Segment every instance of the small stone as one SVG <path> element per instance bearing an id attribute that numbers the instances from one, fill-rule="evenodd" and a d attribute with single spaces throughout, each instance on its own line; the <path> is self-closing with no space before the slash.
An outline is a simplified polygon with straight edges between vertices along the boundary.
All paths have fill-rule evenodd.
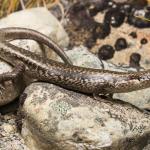
<path id="1" fill-rule="evenodd" d="M 141 65 L 139 64 L 141 59 L 141 55 L 138 53 L 132 53 L 130 57 L 130 66 L 133 67 L 139 67 Z"/>
<path id="2" fill-rule="evenodd" d="M 119 51 L 123 49 L 126 49 L 128 45 L 125 38 L 118 38 L 115 44 L 115 47 L 116 51 Z"/>
<path id="3" fill-rule="evenodd" d="M 113 27 L 117 27 L 121 26 L 124 21 L 125 17 L 125 13 L 122 12 L 118 10 L 117 10 L 113 12 L 111 16 L 111 22 L 110 22 Z"/>
<path id="4" fill-rule="evenodd" d="M 133 38 L 137 38 L 137 36 L 136 32 L 131 32 L 129 35 Z"/>
<path id="5" fill-rule="evenodd" d="M 3 125 L 4 127 L 4 131 L 10 134 L 10 133 L 14 133 L 15 131 L 15 127 L 9 124 L 5 124 Z"/>
<path id="6" fill-rule="evenodd" d="M 142 38 L 141 41 L 140 41 L 142 45 L 147 44 L 147 42 L 148 42 L 146 38 Z"/>
<path id="7" fill-rule="evenodd" d="M 103 60 L 105 60 L 113 58 L 115 52 L 113 47 L 109 45 L 104 45 L 99 49 L 98 56 L 99 58 Z"/>

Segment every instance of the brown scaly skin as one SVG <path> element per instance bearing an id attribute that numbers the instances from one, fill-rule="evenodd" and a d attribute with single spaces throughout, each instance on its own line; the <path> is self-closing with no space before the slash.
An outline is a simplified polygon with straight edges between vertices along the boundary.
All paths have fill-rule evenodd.
<path id="1" fill-rule="evenodd" d="M 69 58 L 61 48 L 51 39 L 45 35 L 37 31 L 30 29 L 18 27 L 8 27 L 6 28 L 1 28 L 0 31 L 0 41 L 4 41 L 20 39 L 30 39 L 34 40 L 38 42 L 46 45 L 57 53 L 66 64 L 72 64 L 72 63 Z"/>
<path id="2" fill-rule="evenodd" d="M 65 64 L 51 60 L 40 57 L 40 56 L 33 53 L 17 47 L 9 43 L 0 42 L 0 58 L 16 67 L 20 61 L 25 67 L 24 74 L 22 74 L 31 78 L 35 78 L 39 81 L 43 81 L 55 84 L 64 87 L 64 88 L 85 93 L 103 93 L 101 94 L 113 93 L 128 92 L 146 88 L 150 87 L 150 71 L 133 72 L 129 73 L 117 72 L 105 70 L 95 69 L 85 68 L 76 66 L 72 66 L 68 64 Z"/>

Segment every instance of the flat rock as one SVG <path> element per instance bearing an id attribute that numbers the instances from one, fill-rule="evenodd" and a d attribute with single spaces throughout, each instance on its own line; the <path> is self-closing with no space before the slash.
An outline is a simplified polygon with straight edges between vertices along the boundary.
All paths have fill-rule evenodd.
<path id="1" fill-rule="evenodd" d="M 47 150 L 51 149 L 56 150 L 75 150 L 79 149 L 86 150 L 98 150 L 109 149 L 114 150 L 118 149 L 123 150 L 127 148 L 132 150 L 133 149 L 140 150 L 148 145 L 150 136 L 150 115 L 143 112 L 130 104 L 123 102 L 119 100 L 114 100 L 113 102 L 102 99 L 96 100 L 88 96 L 71 91 L 66 90 L 54 85 L 46 83 L 34 83 L 25 89 L 24 94 L 28 96 L 22 101 L 25 101 L 22 110 L 22 114 L 24 115 L 22 131 L 22 135 L 28 147 L 34 150 Z"/>
<path id="2" fill-rule="evenodd" d="M 45 8 L 31 8 L 33 9 L 29 9 L 16 12 L 11 14 L 4 18 L 0 20 L 0 28 L 11 27 L 23 27 L 33 29 L 38 31 L 50 37 L 57 43 L 62 47 L 66 47 L 67 46 L 69 41 L 66 33 L 63 28 L 60 24 L 58 20 Z M 0 94 L 0 106 L 4 105 L 10 102 L 16 98 L 20 93 L 23 86 L 23 82 L 22 84 L 21 81 L 16 81 L 15 83 L 9 82 L 8 81 L 5 87 L 6 90 L 2 90 L 3 94 Z M 17 41 L 12 41 L 12 43 L 18 46 L 26 49 L 36 53 L 42 55 L 42 51 L 38 43 L 34 41 L 30 40 L 15 40 Z M 1 62 L 0 61 L 0 66 L 1 70 L 0 73 L 9 72 L 7 71 L 11 72 L 12 71 L 12 67 L 5 63 Z M 48 48 L 47 49 L 48 57 L 51 58 L 56 59 L 56 54 Z"/>

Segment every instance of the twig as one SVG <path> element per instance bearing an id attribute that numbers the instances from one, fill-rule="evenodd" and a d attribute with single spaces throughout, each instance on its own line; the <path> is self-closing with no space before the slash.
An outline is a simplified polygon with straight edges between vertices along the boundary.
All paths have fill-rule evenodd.
<path id="1" fill-rule="evenodd" d="M 142 16 L 136 16 L 135 14 L 135 17 L 146 21 L 150 21 L 150 19 L 146 18 Z"/>
<path id="2" fill-rule="evenodd" d="M 22 0 L 20 0 L 20 3 L 23 10 L 27 9 L 25 7 L 24 1 Z"/>

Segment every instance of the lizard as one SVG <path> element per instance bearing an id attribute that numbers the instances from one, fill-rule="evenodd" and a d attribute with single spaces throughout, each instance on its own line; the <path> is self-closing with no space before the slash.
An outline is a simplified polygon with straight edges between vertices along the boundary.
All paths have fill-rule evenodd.
<path id="1" fill-rule="evenodd" d="M 18 72 L 22 72 L 22 76 L 27 76 L 31 79 L 36 79 L 36 81 L 40 81 L 47 82 L 57 85 L 70 90 L 76 91 L 87 94 L 100 94 L 98 93 L 105 94 L 117 93 L 128 92 L 138 90 L 150 87 L 150 70 L 135 72 L 119 72 L 107 70 L 88 68 L 66 64 L 45 58 L 34 53 L 15 46 L 10 43 L 6 42 L 0 42 L 0 58 L 9 63 L 13 66 L 17 66 Z M 2 82 L 6 80 L 11 80 L 18 75 L 14 72 L 12 77 L 10 73 L 1 74 L 0 81 Z"/>

